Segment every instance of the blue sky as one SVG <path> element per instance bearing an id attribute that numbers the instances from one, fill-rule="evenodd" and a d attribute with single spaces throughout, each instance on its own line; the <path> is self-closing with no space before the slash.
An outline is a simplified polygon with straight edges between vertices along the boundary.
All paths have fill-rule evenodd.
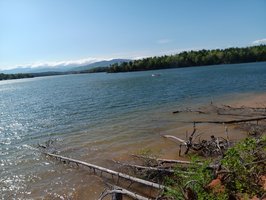
<path id="1" fill-rule="evenodd" d="M 56 66 L 62 65 L 83 64 L 102 59 L 121 58 L 138 58 L 148 56 L 177 53 L 184 50 L 199 49 L 227 48 L 233 46 L 247 46 L 255 44 L 266 43 L 266 0 L 226 0 L 222 1 L 214 0 L 182 0 L 73 0 L 0 0 L 0 69 L 12 68 L 19 66 L 31 66 L 35 67 L 43 65 Z"/>

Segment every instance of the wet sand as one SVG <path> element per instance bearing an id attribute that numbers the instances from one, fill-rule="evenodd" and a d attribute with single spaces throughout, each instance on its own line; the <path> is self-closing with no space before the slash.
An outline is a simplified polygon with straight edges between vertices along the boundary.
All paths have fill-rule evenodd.
<path id="1" fill-rule="evenodd" d="M 200 120 L 204 119 L 211 120 L 217 119 L 217 115 L 201 115 L 193 113 L 189 113 L 171 114 L 177 108 L 171 108 L 167 115 L 162 114 L 159 118 L 163 121 L 165 117 L 169 117 L 174 123 L 167 127 L 161 126 L 152 130 L 153 134 L 142 135 L 142 133 L 136 134 L 133 139 L 130 134 L 126 136 L 118 136 L 106 141 L 96 141 L 92 143 L 84 141 L 83 145 L 69 150 L 68 146 L 61 150 L 63 155 L 85 161 L 115 170 L 119 170 L 119 166 L 114 164 L 112 160 L 116 160 L 124 162 L 135 162 L 130 154 L 137 154 L 142 151 L 150 151 L 161 158 L 170 159 L 178 159 L 187 160 L 188 158 L 183 156 L 181 157 L 178 156 L 179 146 L 176 142 L 163 138 L 162 135 L 169 134 L 186 140 L 186 131 L 189 135 L 193 130 L 193 124 L 183 122 L 186 121 Z M 46 197 L 43 199 L 65 199 L 69 198 L 78 200 L 83 199 L 97 199 L 105 187 L 104 180 L 94 175 L 86 169 L 80 168 L 70 167 L 52 159 L 47 161 L 54 169 L 40 176 L 48 178 L 57 189 L 53 188 L 48 183 L 42 182 L 30 185 L 31 191 L 31 196 L 36 200 L 39 195 Z M 216 105 L 220 105 L 224 104 L 238 107 L 242 106 L 257 107 L 266 107 L 266 93 L 263 94 L 241 94 L 224 97 L 212 103 Z M 220 124 L 198 124 L 196 133 L 200 133 L 200 139 L 207 139 L 212 135 L 226 137 L 225 130 L 225 126 Z M 228 125 L 229 139 L 233 141 L 237 141 L 246 137 L 247 133 L 235 128 L 235 125 Z M 211 101 L 203 104 L 193 105 L 192 107 L 196 108 L 202 106 L 209 106 Z M 43 193 L 40 194 L 40 187 L 43 187 Z M 76 142 L 74 136 L 71 142 Z"/>

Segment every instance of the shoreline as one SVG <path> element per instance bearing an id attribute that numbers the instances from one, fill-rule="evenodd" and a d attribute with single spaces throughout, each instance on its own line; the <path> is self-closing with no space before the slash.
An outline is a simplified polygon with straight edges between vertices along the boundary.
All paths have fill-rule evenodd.
<path id="1" fill-rule="evenodd" d="M 87 136 L 82 135 L 77 137 L 75 134 L 69 137 L 63 144 L 68 144 L 70 139 L 72 146 L 63 146 L 59 147 L 59 155 L 81 160 L 104 167 L 116 170 L 120 169 L 111 161 L 114 160 L 131 163 L 135 161 L 130 154 L 136 154 L 146 150 L 158 155 L 160 158 L 173 159 L 188 160 L 189 157 L 178 157 L 179 145 L 173 141 L 163 138 L 161 135 L 167 134 L 174 135 L 183 139 L 186 139 L 186 132 L 191 133 L 193 129 L 193 124 L 180 122 L 181 121 L 194 119 L 194 113 L 172 114 L 177 108 L 172 102 L 159 110 L 153 111 L 147 113 L 153 115 L 156 111 L 154 126 L 159 122 L 158 127 L 145 127 L 145 131 L 142 130 L 142 124 L 138 124 L 139 121 L 133 122 L 139 125 L 139 132 L 132 135 L 132 131 L 125 132 L 109 138 L 112 130 L 107 134 L 105 140 L 93 141 L 86 141 Z M 44 199 L 59 198 L 66 198 L 70 196 L 74 199 L 97 199 L 105 186 L 104 180 L 94 175 L 87 170 L 80 168 L 75 168 L 59 163 L 55 160 L 42 157 L 37 153 L 36 157 L 40 160 L 40 164 L 48 166 L 44 168 L 48 171 L 42 171 L 37 175 L 41 178 L 35 182 L 29 184 L 29 198 L 36 198 L 43 197 Z M 239 107 L 243 105 L 257 107 L 262 106 L 266 107 L 266 92 L 246 93 L 225 95 L 214 99 L 213 103 L 217 105 L 225 104 Z M 215 124 L 197 124 L 197 133 L 205 132 L 201 135 L 201 139 L 208 138 L 209 140 L 210 135 L 225 136 L 224 126 Z M 228 126 L 230 140 L 240 140 L 246 137 L 247 134 L 237 129 L 232 125 Z M 201 101 L 195 104 L 188 103 L 187 106 L 192 106 L 194 110 L 200 106 L 209 106 L 212 99 L 205 98 L 205 101 Z M 129 129 L 136 124 L 131 124 L 125 129 Z M 205 118 L 201 114 L 196 117 Z M 127 125 L 132 121 L 126 120 Z M 115 126 L 122 126 L 126 124 L 120 124 Z M 47 184 L 47 181 L 54 184 Z M 182 109 L 186 109 L 185 105 Z"/>
<path id="2" fill-rule="evenodd" d="M 132 154 L 137 154 L 142 151 L 149 151 L 153 154 L 157 155 L 159 158 L 170 159 L 189 160 L 189 156 L 178 157 L 179 145 L 173 141 L 161 137 L 161 134 L 167 134 L 174 135 L 181 138 L 185 139 L 186 131 L 191 132 L 193 128 L 193 124 L 183 124 L 183 126 L 170 127 L 170 128 L 160 132 L 160 133 L 155 135 L 148 138 L 144 141 L 134 144 L 126 144 L 128 145 L 118 147 L 113 149 L 113 155 L 110 160 L 115 160 L 123 162 L 135 162 L 131 155 Z M 227 99 L 227 101 L 223 101 L 224 104 L 237 107 L 244 106 L 252 106 L 258 107 L 264 105 L 266 108 L 266 93 L 260 93 L 255 96 L 247 94 L 241 94 L 236 96 L 232 99 Z M 201 137 L 201 139 L 208 138 L 212 135 L 218 136 L 225 137 L 225 129 L 223 125 L 219 124 L 202 124 L 197 126 L 197 132 L 206 132 Z M 240 141 L 247 137 L 247 133 L 236 128 L 235 125 L 228 125 L 229 135 L 229 139 L 232 141 Z M 90 184 L 90 188 L 84 187 L 91 192 L 95 193 L 95 196 L 91 197 L 97 199 L 98 197 L 97 191 L 101 191 L 98 186 L 94 187 Z M 85 198 L 88 193 L 83 190 L 76 193 L 77 199 L 81 198 Z M 104 162 L 99 162 L 101 166 L 109 167 L 112 169 L 117 169 L 110 165 L 109 160 L 107 160 Z M 219 105 L 219 103 L 216 104 Z"/>
<path id="3" fill-rule="evenodd" d="M 181 123 L 177 121 L 176 126 L 171 127 L 167 128 L 155 135 L 156 139 L 150 138 L 147 142 L 143 142 L 143 143 L 135 146 L 143 147 L 144 146 L 147 148 L 155 149 L 155 152 L 160 152 L 160 149 L 169 149 L 161 151 L 162 155 L 167 156 L 168 159 L 181 159 L 174 153 L 178 151 L 178 147 L 175 142 L 164 139 L 161 135 L 167 134 L 174 135 L 183 139 L 186 137 L 186 132 L 190 133 L 193 129 L 193 123 Z M 266 107 L 266 93 L 258 93 L 253 96 L 255 94 L 241 94 L 233 95 L 234 98 L 228 99 L 228 97 L 224 97 L 226 98 L 225 102 L 224 100 L 214 102 L 215 105 L 221 105 L 223 104 L 232 106 L 237 107 L 245 106 L 250 107 Z M 212 135 L 224 137 L 225 133 L 224 125 L 218 124 L 197 124 L 197 132 L 207 132 L 202 135 L 202 139 L 210 137 Z M 234 141 L 242 139 L 246 137 L 246 134 L 239 130 L 233 125 L 227 125 L 229 133 L 229 138 Z M 182 116 L 177 116 L 177 118 L 189 118 L 193 117 L 194 113 L 187 113 L 183 114 L 179 114 Z M 210 117 L 216 117 L 214 116 L 209 116 L 205 117 L 198 114 L 199 119 L 207 119 Z M 206 104 L 202 106 L 208 106 L 207 102 Z M 230 118 L 229 116 L 225 118 Z M 173 148 L 173 150 L 170 149 Z"/>

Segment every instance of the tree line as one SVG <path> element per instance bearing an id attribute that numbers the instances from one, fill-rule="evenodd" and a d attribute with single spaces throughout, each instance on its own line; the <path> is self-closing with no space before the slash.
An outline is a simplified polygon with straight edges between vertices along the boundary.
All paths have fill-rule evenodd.
<path id="1" fill-rule="evenodd" d="M 41 76 L 62 75 L 69 74 L 92 73 L 105 72 L 109 73 L 152 70 L 172 68 L 176 68 L 196 66 L 214 65 L 221 64 L 233 64 L 240 63 L 257 62 L 266 61 L 266 45 L 262 45 L 258 46 L 254 46 L 241 48 L 231 48 L 223 49 L 205 50 L 205 49 L 197 51 L 185 51 L 178 54 L 172 55 L 157 56 L 153 57 L 145 58 L 137 60 L 133 60 L 126 62 L 111 64 L 113 65 L 102 67 L 97 67 L 86 70 L 77 71 L 59 72 L 28 73 L 8 74 L 0 73 L 0 80 L 16 79 L 27 78 L 31 78 Z"/>
<path id="2" fill-rule="evenodd" d="M 25 74 L 21 73 L 15 74 L 8 74 L 0 73 L 0 80 L 5 80 L 14 79 L 29 78 L 33 78 L 33 75 L 31 74 Z"/>
<path id="3" fill-rule="evenodd" d="M 107 72 L 111 73 L 120 72 L 141 71 L 171 68 L 188 67 L 193 66 L 218 65 L 216 64 L 233 64 L 240 63 L 255 62 L 266 61 L 266 45 L 261 45 L 259 46 L 255 46 L 240 48 L 231 48 L 223 49 L 205 50 L 205 49 L 197 51 L 185 51 L 178 54 L 172 55 L 168 55 L 151 57 L 127 62 L 119 63 L 121 64 L 116 63 L 111 65 L 107 68 Z"/>

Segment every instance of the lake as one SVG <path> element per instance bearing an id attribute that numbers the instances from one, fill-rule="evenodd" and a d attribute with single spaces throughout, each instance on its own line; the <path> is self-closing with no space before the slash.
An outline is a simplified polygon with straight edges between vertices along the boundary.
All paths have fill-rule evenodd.
<path id="1" fill-rule="evenodd" d="M 79 170 L 60 164 L 56 161 L 45 157 L 33 148 L 50 139 L 56 140 L 55 150 L 62 155 L 86 161 L 108 167 L 112 165 L 109 161 L 116 157 L 123 158 L 123 156 L 138 149 L 158 139 L 160 133 L 176 126 L 178 119 L 171 113 L 176 109 L 212 101 L 222 101 L 229 98 L 236 98 L 240 94 L 247 95 L 266 92 L 266 62 L 254 63 L 197 67 L 138 72 L 110 74 L 104 73 L 44 77 L 27 79 L 0 81 L 0 198 L 5 199 L 63 199 L 67 197 L 79 198 L 83 195 L 97 195 L 102 189 L 94 185 L 101 185 L 101 181 L 83 170 Z M 160 74 L 160 76 L 152 76 L 152 74 Z"/>

